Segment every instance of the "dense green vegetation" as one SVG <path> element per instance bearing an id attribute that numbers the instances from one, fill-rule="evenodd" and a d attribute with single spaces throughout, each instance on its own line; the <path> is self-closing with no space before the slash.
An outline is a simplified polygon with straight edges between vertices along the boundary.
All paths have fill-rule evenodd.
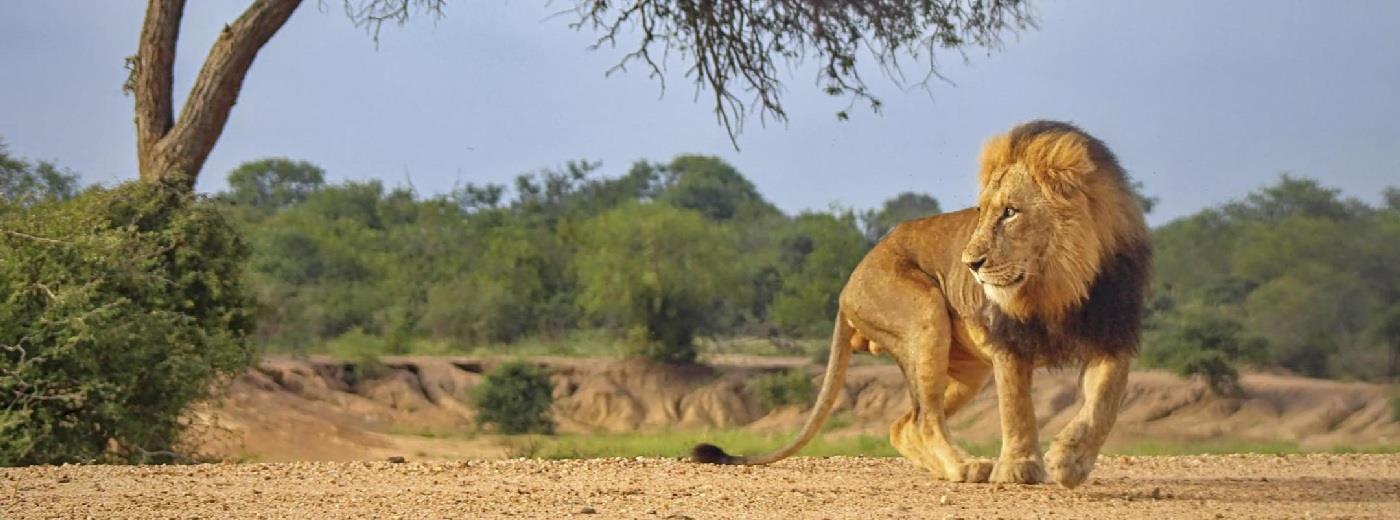
<path id="1" fill-rule="evenodd" d="M 549 413 L 553 400 L 553 387 L 546 368 L 520 361 L 515 361 L 500 365 L 488 373 L 480 385 L 474 387 L 471 399 L 477 413 L 476 421 L 480 427 L 494 426 L 498 432 L 509 434 L 540 433 L 552 433 L 555 425 Z"/>
<path id="2" fill-rule="evenodd" d="M 444 196 L 421 198 L 408 189 L 387 189 L 377 182 L 325 185 L 323 172 L 311 164 L 275 159 L 246 163 L 230 175 L 230 191 L 220 194 L 244 221 L 253 249 L 251 278 L 260 303 L 256 341 L 267 349 L 298 352 L 322 351 L 346 337 L 381 353 L 489 351 L 513 353 L 514 346 L 580 341 L 629 345 L 622 351 L 680 363 L 696 359 L 696 337 L 764 337 L 782 353 L 793 340 L 825 337 L 843 280 L 867 249 L 895 223 L 941 210 L 929 195 L 901 193 L 878 210 L 811 212 L 790 216 L 778 211 L 736 170 L 715 158 L 685 155 L 665 164 L 638 162 L 620 177 L 599 175 L 595 164 L 576 163 L 519 177 L 513 187 L 466 185 Z M 1143 363 L 1205 376 L 1219 393 L 1233 393 L 1238 365 L 1278 367 L 1313 376 L 1383 379 L 1400 372 L 1400 191 L 1392 188 L 1379 208 L 1348 198 L 1311 180 L 1286 176 L 1246 198 L 1172 222 L 1155 230 L 1155 288 Z"/>
<path id="3" fill-rule="evenodd" d="M 852 211 L 785 216 L 757 192 L 753 185 L 730 166 L 710 157 L 681 156 L 666 164 L 638 163 L 620 177 L 597 176 L 595 164 L 579 163 L 519 177 L 513 187 L 465 185 L 447 195 L 424 199 L 405 189 L 387 189 L 377 182 L 325 185 L 319 168 L 278 158 L 246 164 L 234 173 L 229 191 L 218 195 L 243 222 L 253 248 L 249 274 L 260 303 L 256 341 L 270 351 L 317 352 L 345 337 L 378 339 L 381 353 L 456 352 L 487 347 L 507 352 L 517 343 L 541 344 L 601 332 L 633 353 L 673 362 L 694 361 L 696 337 L 751 336 L 783 340 L 828 333 L 841 283 L 870 244 L 859 224 L 915 214 L 905 205 L 857 217 Z M 928 196 L 904 196 L 933 206 Z"/>
<path id="4" fill-rule="evenodd" d="M 94 188 L 75 196 L 72 174 L 6 157 L 0 149 L 0 184 L 7 190 L 0 204 L 0 465 L 104 461 L 160 461 L 176 457 L 185 406 L 215 391 L 217 380 L 243 371 L 255 357 L 244 337 L 252 327 L 251 300 L 241 280 L 247 249 L 240 235 L 215 205 L 157 185 L 127 184 L 111 189 Z"/>
<path id="5" fill-rule="evenodd" d="M 582 335 L 587 342 L 619 342 L 630 352 L 679 363 L 696 359 L 696 337 L 766 337 L 780 352 L 795 339 L 821 338 L 829 332 L 837 294 L 856 261 L 896 222 L 940 211 L 935 198 L 910 192 L 893 197 L 880 210 L 815 212 L 786 216 L 766 201 L 740 173 L 713 157 L 683 156 L 665 164 L 641 162 L 619 177 L 597 176 L 596 164 L 578 163 L 519 177 L 514 187 L 466 185 L 448 195 L 424 199 L 405 189 L 386 189 L 377 182 L 324 185 L 322 172 L 313 165 L 276 159 L 246 163 L 231 176 L 231 188 L 219 198 L 234 203 L 253 242 L 252 278 L 261 303 L 257 341 L 270 350 L 319 351 L 343 337 L 377 339 L 381 353 L 465 351 L 473 348 L 512 353 L 513 345 L 567 342 Z M 1400 211 L 1400 191 L 1390 189 L 1382 207 L 1371 207 L 1310 180 L 1285 176 L 1247 198 L 1166 224 L 1155 231 L 1155 292 L 1142 362 L 1206 377 L 1218 392 L 1233 393 L 1238 365 L 1278 367 L 1313 376 L 1383 379 L 1400 373 Z"/>
<path id="6" fill-rule="evenodd" d="M 1400 189 L 1386 189 L 1382 207 L 1369 206 L 1309 179 L 1286 176 L 1238 201 L 1169 223 L 1154 231 L 1155 265 L 1155 293 L 1143 360 L 1207 375 L 1230 371 L 1229 363 L 1278 367 L 1309 376 L 1391 380 L 1400 374 L 1400 242 Z"/>

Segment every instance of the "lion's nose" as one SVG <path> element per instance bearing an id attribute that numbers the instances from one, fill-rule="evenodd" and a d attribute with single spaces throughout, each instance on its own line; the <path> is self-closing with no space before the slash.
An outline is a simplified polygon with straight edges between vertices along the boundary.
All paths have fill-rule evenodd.
<path id="1" fill-rule="evenodd" d="M 982 256 L 975 259 L 966 263 L 972 272 L 978 272 L 980 268 L 984 265 L 986 261 L 986 257 Z"/>

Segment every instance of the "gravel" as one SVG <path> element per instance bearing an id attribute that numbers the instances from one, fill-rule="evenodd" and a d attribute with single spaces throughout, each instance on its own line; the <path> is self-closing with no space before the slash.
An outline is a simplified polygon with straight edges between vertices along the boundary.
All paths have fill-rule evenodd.
<path id="1" fill-rule="evenodd" d="M 1400 518 L 1400 455 L 1230 455 L 1174 457 L 1105 457 L 1089 482 L 1074 491 L 1048 485 L 952 484 L 935 480 L 900 458 L 793 458 L 765 467 L 702 466 L 669 459 L 526 460 L 435 462 L 305 462 L 266 464 L 217 464 L 174 466 L 52 466 L 0 469 L 0 518 L 479 518 L 483 517 L 695 519 L 722 518 L 1240 518 Z"/>

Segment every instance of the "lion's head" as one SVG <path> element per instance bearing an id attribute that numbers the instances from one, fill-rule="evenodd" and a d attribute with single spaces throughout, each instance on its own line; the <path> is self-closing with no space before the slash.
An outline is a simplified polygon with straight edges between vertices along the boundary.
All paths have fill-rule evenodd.
<path id="1" fill-rule="evenodd" d="M 1035 318 L 1053 324 L 1086 299 L 1106 260 L 1127 246 L 1145 243 L 1147 234 L 1141 211 L 1125 174 L 1104 144 L 1070 124 L 1036 120 L 1019 126 L 986 142 L 981 156 L 978 224 L 961 256 L 988 297 L 1007 314 L 1021 320 Z"/>

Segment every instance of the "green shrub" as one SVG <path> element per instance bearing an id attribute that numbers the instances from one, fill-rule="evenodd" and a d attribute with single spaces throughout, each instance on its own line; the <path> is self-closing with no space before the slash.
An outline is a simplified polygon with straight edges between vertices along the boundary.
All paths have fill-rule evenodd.
<path id="1" fill-rule="evenodd" d="M 1190 353 L 1190 357 L 1182 357 L 1182 364 L 1176 369 L 1181 376 L 1201 376 L 1207 383 L 1213 394 L 1224 396 L 1238 396 L 1243 392 L 1240 386 L 1238 372 L 1227 358 L 1218 351 L 1197 350 Z"/>
<path id="2" fill-rule="evenodd" d="M 1268 349 L 1265 339 L 1247 335 L 1242 323 L 1217 308 L 1189 307 L 1162 314 L 1154 318 L 1153 326 L 1147 333 L 1141 360 L 1148 366 L 1170 369 L 1183 376 L 1201 376 L 1215 394 L 1234 397 L 1241 393 L 1236 364 L 1260 360 Z"/>
<path id="3" fill-rule="evenodd" d="M 23 211 L 0 214 L 0 465 L 76 462 L 145 462 L 176 457 L 186 405 L 210 395 L 219 379 L 243 371 L 254 359 L 245 339 L 251 324 L 250 300 L 241 283 L 241 264 L 247 254 L 243 241 L 214 206 L 170 188 L 133 183 L 110 189 L 94 189 L 68 201 L 39 203 Z"/>
<path id="4" fill-rule="evenodd" d="M 769 374 L 756 378 L 749 383 L 750 390 L 754 392 L 762 404 L 769 409 L 787 405 L 802 405 L 809 404 L 813 399 L 814 393 L 814 386 L 806 371 L 799 368 L 795 368 L 782 372 Z"/>
<path id="5" fill-rule="evenodd" d="M 477 421 L 479 426 L 494 425 L 499 432 L 510 434 L 533 433 L 553 433 L 554 424 L 548 413 L 553 401 L 551 384 L 546 369 L 519 361 L 504 364 L 490 371 L 483 382 L 475 388 L 472 401 L 477 410 Z"/>

